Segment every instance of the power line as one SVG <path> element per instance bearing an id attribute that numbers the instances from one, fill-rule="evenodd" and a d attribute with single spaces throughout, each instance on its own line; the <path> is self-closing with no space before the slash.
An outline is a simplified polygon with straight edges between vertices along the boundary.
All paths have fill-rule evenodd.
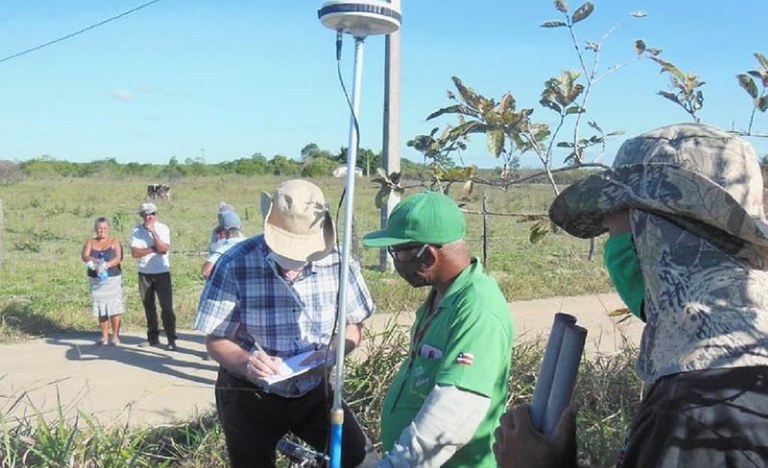
<path id="1" fill-rule="evenodd" d="M 48 42 L 0 59 L 0 63 L 16 58 L 41 49 L 73 37 L 100 26 L 128 15 L 160 1 L 161 0 L 152 0 L 148 2 L 130 10 L 97 23 L 72 33 Z"/>

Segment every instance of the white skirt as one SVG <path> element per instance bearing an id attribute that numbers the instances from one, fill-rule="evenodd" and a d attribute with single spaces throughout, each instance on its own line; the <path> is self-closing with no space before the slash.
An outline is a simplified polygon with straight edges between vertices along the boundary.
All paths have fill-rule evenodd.
<path id="1" fill-rule="evenodd" d="M 92 300 L 92 315 L 95 317 L 112 316 L 124 313 L 124 308 L 122 288 L 122 276 L 113 276 L 102 282 L 97 278 L 88 277 L 90 285 Z"/>

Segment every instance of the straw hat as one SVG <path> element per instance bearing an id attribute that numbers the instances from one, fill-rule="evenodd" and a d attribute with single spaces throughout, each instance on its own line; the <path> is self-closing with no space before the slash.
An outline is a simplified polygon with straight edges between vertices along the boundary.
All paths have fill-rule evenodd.
<path id="1" fill-rule="evenodd" d="M 262 193 L 262 209 L 265 214 L 264 237 L 269 248 L 277 254 L 292 260 L 309 262 L 319 260 L 330 253 L 335 243 L 335 232 L 331 216 L 322 192 L 316 185 L 301 179 L 293 179 L 285 182 L 278 186 L 274 194 Z"/>

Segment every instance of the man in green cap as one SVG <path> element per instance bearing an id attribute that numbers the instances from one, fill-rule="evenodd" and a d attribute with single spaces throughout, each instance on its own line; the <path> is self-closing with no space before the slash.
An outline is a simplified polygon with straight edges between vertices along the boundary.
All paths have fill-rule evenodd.
<path id="1" fill-rule="evenodd" d="M 382 408 L 381 437 L 385 454 L 381 466 L 496 467 L 492 451 L 493 433 L 506 406 L 510 361 L 514 330 L 507 303 L 496 281 L 484 273 L 476 258 L 471 257 L 465 239 L 465 220 L 456 203 L 448 196 L 435 192 L 425 192 L 410 197 L 398 204 L 392 212 L 385 229 L 367 234 L 362 240 L 366 247 L 387 247 L 399 275 L 413 287 L 432 286 L 429 295 L 417 312 L 412 329 L 409 353 L 389 389 Z"/>

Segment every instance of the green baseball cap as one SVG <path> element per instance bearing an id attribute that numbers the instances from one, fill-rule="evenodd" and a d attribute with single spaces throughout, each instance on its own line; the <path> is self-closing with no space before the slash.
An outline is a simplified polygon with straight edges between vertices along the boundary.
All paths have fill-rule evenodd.
<path id="1" fill-rule="evenodd" d="M 409 197 L 396 205 L 389 218 L 385 229 L 369 233 L 362 238 L 363 245 L 367 247 L 381 247 L 394 246 L 411 243 L 442 245 L 464 238 L 466 224 L 463 214 L 455 202 L 448 196 L 438 192 L 428 191 Z"/>

